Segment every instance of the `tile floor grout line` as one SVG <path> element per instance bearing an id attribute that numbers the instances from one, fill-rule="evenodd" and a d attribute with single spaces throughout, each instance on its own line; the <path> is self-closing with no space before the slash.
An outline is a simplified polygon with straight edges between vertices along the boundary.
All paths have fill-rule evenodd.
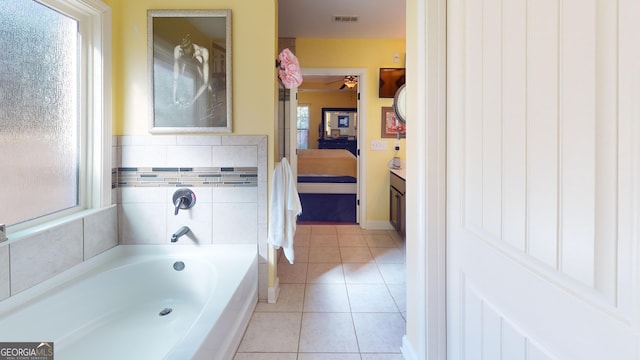
<path id="1" fill-rule="evenodd" d="M 304 278 L 301 283 L 291 283 L 291 285 L 296 284 L 302 285 L 302 294 L 296 296 L 302 296 L 299 314 L 300 314 L 299 336 L 297 343 L 297 353 L 287 353 L 295 356 L 294 360 L 300 360 L 314 354 L 319 354 L 323 359 L 334 358 L 332 357 L 325 357 L 339 354 L 330 352 L 323 351 L 316 353 L 301 353 L 303 321 L 306 314 L 313 313 L 318 313 L 322 314 L 331 313 L 336 313 L 349 314 L 355 337 L 355 342 L 358 352 L 340 352 L 341 356 L 346 355 L 351 359 L 364 359 L 361 346 L 361 339 L 356 329 L 356 320 L 357 314 L 367 314 L 371 315 L 384 314 L 397 314 L 406 325 L 406 320 L 399 305 L 400 298 L 396 298 L 391 290 L 391 286 L 401 286 L 402 284 L 395 284 L 394 281 L 398 281 L 395 274 L 392 273 L 390 278 L 386 278 L 383 275 L 381 264 L 386 264 L 380 256 L 389 251 L 383 249 L 397 249 L 401 250 L 404 246 L 401 239 L 394 237 L 391 232 L 387 231 L 373 234 L 369 233 L 370 236 L 380 236 L 385 235 L 387 239 L 392 241 L 393 247 L 385 240 L 379 240 L 377 244 L 374 239 L 367 243 L 365 235 L 361 230 L 357 233 L 365 239 L 363 247 L 367 249 L 370 259 L 365 262 L 345 262 L 343 255 L 346 252 L 340 244 L 340 237 L 344 235 L 354 235 L 351 233 L 347 234 L 339 233 L 337 226 L 330 226 L 328 230 L 322 228 L 314 225 L 307 230 L 305 228 L 305 233 L 311 236 L 315 227 L 315 235 L 335 235 L 338 247 L 339 262 L 334 263 L 340 265 L 341 275 L 342 282 L 332 283 L 317 282 L 317 279 L 311 279 L 315 282 L 309 282 L 309 266 L 314 263 L 309 262 L 311 255 L 311 251 L 318 248 L 318 246 L 311 247 L 310 238 L 307 248 L 308 252 L 308 257 L 303 270 L 300 268 L 294 272 L 306 270 Z M 336 288 L 342 288 L 345 293 L 349 311 L 345 312 L 327 311 L 305 311 L 309 300 L 308 295 L 310 295 L 308 285 L 341 285 Z M 352 297 L 349 291 L 350 285 L 358 286 L 363 285 L 377 287 L 384 284 L 384 286 L 377 289 L 385 289 L 386 293 L 390 298 L 389 304 L 393 304 L 394 311 L 372 311 L 354 312 Z M 352 284 L 347 282 L 346 264 L 358 264 L 362 266 L 369 264 L 373 265 L 376 272 L 380 277 L 381 283 L 369 283 L 356 280 Z M 366 360 L 374 357 L 371 356 L 389 355 L 394 357 L 400 359 L 398 351 L 387 351 L 377 352 L 367 352 Z M 389 260 L 389 264 L 393 266 L 396 264 L 406 264 L 406 253 L 402 253 L 404 262 L 397 262 L 393 257 Z M 376 250 L 378 257 L 374 256 L 372 249 L 384 242 L 388 246 L 383 246 Z M 320 243 L 321 247 L 326 247 L 327 244 Z M 255 353 L 258 354 L 267 354 L 265 353 Z"/>
<path id="2" fill-rule="evenodd" d="M 302 338 L 302 332 L 304 316 L 304 308 L 307 290 L 307 286 L 306 279 L 305 280 L 303 291 L 302 304 L 300 311 L 300 319 L 299 332 L 297 348 L 296 359 L 298 359 L 299 358 L 301 342 Z"/>

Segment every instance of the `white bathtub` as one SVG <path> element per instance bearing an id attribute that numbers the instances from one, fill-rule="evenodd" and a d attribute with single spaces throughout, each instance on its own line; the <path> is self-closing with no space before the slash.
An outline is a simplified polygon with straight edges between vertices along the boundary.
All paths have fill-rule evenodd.
<path id="1" fill-rule="evenodd" d="M 257 253 L 255 245 L 212 245 L 198 246 L 174 245 L 124 245 L 118 246 L 42 283 L 0 302 L 0 341 L 54 341 L 54 355 L 56 360 L 87 359 L 134 359 L 138 360 L 173 359 L 231 359 L 246 327 L 257 300 Z M 175 261 L 182 261 L 185 266 L 183 271 L 174 270 Z M 172 309 L 168 315 L 159 315 L 165 309 Z"/>

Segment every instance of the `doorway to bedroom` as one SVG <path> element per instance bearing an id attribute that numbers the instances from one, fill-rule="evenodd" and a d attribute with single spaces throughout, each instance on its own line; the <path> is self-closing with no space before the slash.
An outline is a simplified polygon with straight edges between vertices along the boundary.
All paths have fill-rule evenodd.
<path id="1" fill-rule="evenodd" d="M 298 219 L 300 224 L 359 224 L 361 215 L 359 210 L 360 178 L 360 160 L 358 143 L 362 126 L 359 100 L 360 74 L 358 69 L 322 69 L 306 70 L 302 72 L 313 72 L 305 75 L 303 85 L 298 89 L 296 129 L 297 133 L 296 150 L 296 165 L 298 181 L 298 189 L 303 209 L 302 215 Z"/>

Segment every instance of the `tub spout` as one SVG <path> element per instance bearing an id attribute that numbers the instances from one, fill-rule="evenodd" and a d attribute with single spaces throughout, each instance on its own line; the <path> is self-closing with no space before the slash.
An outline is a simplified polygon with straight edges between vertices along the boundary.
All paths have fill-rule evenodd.
<path id="1" fill-rule="evenodd" d="M 186 226 L 182 226 L 172 235 L 171 240 L 172 243 L 177 242 L 179 238 L 186 234 L 190 232 L 190 228 Z"/>

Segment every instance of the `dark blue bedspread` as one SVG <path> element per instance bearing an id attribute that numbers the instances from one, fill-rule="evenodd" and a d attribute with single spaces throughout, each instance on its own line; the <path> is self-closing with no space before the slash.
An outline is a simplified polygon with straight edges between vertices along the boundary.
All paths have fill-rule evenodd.
<path id="1" fill-rule="evenodd" d="M 298 176 L 298 182 L 301 183 L 356 183 L 357 179 L 353 177 L 349 176 Z"/>

